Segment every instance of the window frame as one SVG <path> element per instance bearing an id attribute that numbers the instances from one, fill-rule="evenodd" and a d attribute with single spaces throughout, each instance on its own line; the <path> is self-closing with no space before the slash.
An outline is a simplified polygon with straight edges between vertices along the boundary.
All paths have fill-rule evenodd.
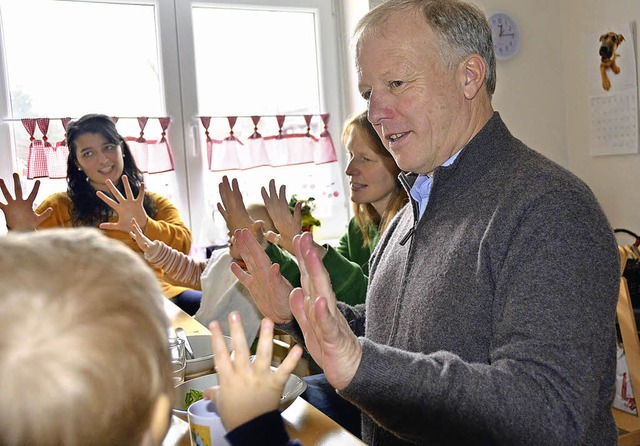
<path id="1" fill-rule="evenodd" d="M 344 167 L 344 155 L 339 147 L 339 136 L 341 132 L 341 124 L 346 117 L 344 103 L 343 83 L 340 78 L 341 54 L 338 50 L 339 46 L 335 4 L 338 0 L 240 0 L 228 1 L 214 0 L 184 1 L 176 0 L 176 21 L 180 28 L 175 31 L 178 38 L 178 50 L 181 56 L 180 70 L 179 75 L 182 80 L 182 120 L 181 127 L 188 130 L 183 133 L 186 139 L 182 142 L 181 146 L 189 149 L 184 157 L 186 174 L 192 184 L 205 184 L 201 160 L 202 147 L 198 147 L 198 125 L 193 118 L 198 115 L 198 105 L 196 91 L 187 87 L 196 84 L 195 56 L 191 10 L 193 6 L 226 6 L 242 8 L 254 7 L 269 9 L 274 7 L 316 12 L 315 22 L 319 48 L 320 84 L 324 86 L 324 95 L 321 99 L 321 107 L 331 115 L 329 130 L 333 136 L 340 165 Z M 192 206 L 189 210 L 192 231 L 197 234 L 201 229 L 201 223 L 212 216 L 205 215 L 206 191 L 199 187 L 191 188 L 187 183 L 183 186 Z M 181 62 L 186 57 L 191 63 Z M 172 111 L 168 110 L 170 115 L 175 116 Z"/>
<path id="2" fill-rule="evenodd" d="M 202 151 L 207 149 L 200 146 L 198 135 L 199 129 L 195 118 L 198 114 L 197 90 L 193 28 L 191 16 L 192 7 L 222 6 L 237 8 L 282 9 L 314 12 L 318 47 L 318 76 L 322 91 L 320 100 L 322 112 L 330 114 L 329 130 L 333 137 L 337 155 L 341 168 L 345 167 L 345 158 L 340 143 L 341 126 L 346 116 L 346 73 L 344 69 L 345 50 L 342 46 L 340 19 L 342 15 L 339 0 L 175 0 L 65 0 L 70 1 L 101 3 L 154 5 L 156 9 L 156 33 L 161 71 L 160 76 L 163 95 L 164 113 L 172 118 L 168 139 L 174 153 L 174 163 L 176 175 L 174 203 L 194 234 L 199 234 L 206 217 L 206 196 L 204 176 L 206 167 L 202 165 Z M 11 123 L 3 120 L 14 118 L 10 115 L 10 97 L 6 61 L 4 51 L 4 35 L 0 32 L 0 105 L 0 161 L 0 178 L 9 179 L 16 166 L 14 143 L 12 139 Z M 2 31 L 2 11 L 0 3 L 0 31 Z"/>

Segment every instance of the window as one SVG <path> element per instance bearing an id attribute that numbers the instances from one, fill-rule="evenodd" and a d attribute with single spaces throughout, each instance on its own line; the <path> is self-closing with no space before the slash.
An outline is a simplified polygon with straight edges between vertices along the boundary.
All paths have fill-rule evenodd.
<path id="1" fill-rule="evenodd" d="M 78 117 L 89 112 L 99 112 L 114 116 L 163 116 L 164 110 L 154 4 L 116 4 L 70 1 L 31 1 L 3 1 L 0 5 L 6 81 L 9 87 L 8 112 L 1 115 L 11 117 Z M 14 144 L 2 144 L 3 149 L 16 147 L 12 157 L 3 153 L 2 160 L 13 159 L 13 165 L 3 162 L 0 175 L 7 179 L 15 169 L 24 172 L 28 156 L 29 136 L 20 122 L 13 122 L 12 129 Z M 42 181 L 40 198 L 54 191 L 66 189 L 65 179 Z M 48 138 L 53 143 L 64 139 L 64 130 L 60 120 L 52 120 L 49 127 Z M 123 120 L 118 127 L 123 132 L 137 134 L 136 120 Z M 171 195 L 169 188 L 158 192 Z"/>
<path id="2" fill-rule="evenodd" d="M 148 188 L 167 196 L 176 204 L 193 231 L 196 244 L 216 242 L 227 235 L 223 220 L 216 215 L 217 185 L 222 174 L 208 170 L 205 137 L 199 116 L 213 116 L 212 127 L 224 125 L 226 116 L 239 116 L 235 133 L 252 131 L 249 116 L 330 114 L 329 127 L 339 160 L 343 160 L 339 138 L 343 118 L 338 53 L 338 36 L 332 0 L 237 0 L 233 1 L 137 0 L 0 0 L 2 27 L 0 53 L 0 78 L 9 93 L 0 93 L 0 177 L 8 179 L 13 171 L 23 169 L 28 155 L 28 135 L 18 118 L 46 116 L 54 118 L 77 117 L 92 111 L 120 117 L 118 128 L 122 134 L 137 135 L 140 131 L 136 116 L 172 117 L 168 133 L 175 164 L 175 172 L 147 175 Z M 319 236 L 336 237 L 343 233 L 348 214 L 342 170 L 339 163 L 332 168 L 338 172 L 335 187 L 341 197 L 325 209 L 319 209 L 324 224 Z M 251 172 L 230 171 L 227 175 L 242 177 L 241 187 L 248 201 L 259 200 L 259 189 L 274 171 L 261 167 Z M 64 179 L 43 179 L 38 200 L 56 190 L 65 190 Z M 288 183 L 308 170 L 299 166 L 275 177 L 277 184 Z M 59 119 L 50 121 L 48 136 L 52 143 L 63 138 L 64 130 Z M 145 137 L 159 136 L 162 130 L 150 118 Z M 288 119 L 282 132 L 295 132 L 305 122 Z M 277 126 L 263 118 L 264 132 L 277 131 Z M 314 118 L 314 130 L 321 130 L 321 120 Z M 25 189 L 30 191 L 31 183 L 25 179 Z"/>

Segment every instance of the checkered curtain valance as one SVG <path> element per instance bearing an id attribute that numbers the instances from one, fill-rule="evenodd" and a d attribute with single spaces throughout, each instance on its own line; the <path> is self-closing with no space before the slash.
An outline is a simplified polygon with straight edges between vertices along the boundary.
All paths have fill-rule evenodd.
<path id="1" fill-rule="evenodd" d="M 313 115 L 247 116 L 243 117 L 233 116 L 214 118 L 207 116 L 199 117 L 206 143 L 208 170 L 215 172 L 234 170 L 246 170 L 265 166 L 278 167 L 306 164 L 322 164 L 336 162 L 337 158 L 331 136 L 328 130 L 329 114 Z M 218 139 L 211 136 L 211 128 L 213 121 L 217 121 Z"/>
<path id="2" fill-rule="evenodd" d="M 67 160 L 69 152 L 66 142 L 66 138 L 53 144 L 49 142 L 47 134 L 49 130 L 49 124 L 52 118 L 25 118 L 21 121 L 30 138 L 27 165 L 27 175 L 28 179 L 43 178 L 65 178 L 67 170 Z M 123 136 L 130 148 L 137 165 L 142 172 L 151 174 L 172 171 L 174 166 L 171 150 L 166 135 L 171 119 L 167 117 L 154 118 L 144 117 L 137 118 L 140 129 L 139 136 Z M 144 133 L 149 119 L 157 119 L 161 129 L 160 139 L 146 139 Z M 59 118 L 65 131 L 72 118 Z M 112 117 L 117 126 L 119 117 Z M 36 136 L 36 127 L 41 135 L 38 139 Z"/>

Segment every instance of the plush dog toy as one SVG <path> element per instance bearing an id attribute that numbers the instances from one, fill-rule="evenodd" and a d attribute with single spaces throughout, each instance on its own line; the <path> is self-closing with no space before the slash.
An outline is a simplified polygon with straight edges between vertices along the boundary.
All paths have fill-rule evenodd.
<path id="1" fill-rule="evenodd" d="M 601 43 L 599 54 L 601 58 L 600 69 L 603 90 L 609 91 L 611 87 L 611 83 L 608 76 L 607 71 L 609 68 L 615 74 L 620 73 L 620 68 L 616 63 L 616 58 L 620 56 L 616 52 L 618 47 L 624 40 L 624 36 L 613 32 L 609 32 L 600 36 L 599 40 Z"/>

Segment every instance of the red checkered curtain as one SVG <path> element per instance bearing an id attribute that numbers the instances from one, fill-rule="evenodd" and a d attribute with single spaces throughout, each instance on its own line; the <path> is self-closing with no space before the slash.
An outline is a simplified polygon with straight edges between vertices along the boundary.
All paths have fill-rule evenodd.
<path id="1" fill-rule="evenodd" d="M 253 131 L 252 135 L 248 137 L 245 143 L 248 152 L 252 153 L 252 159 L 255 165 L 262 166 L 266 166 L 270 165 L 264 139 L 258 131 L 258 127 L 261 117 L 259 116 L 250 116 L 253 124 Z"/>
<path id="2" fill-rule="evenodd" d="M 65 178 L 69 151 L 67 144 L 66 137 L 52 145 L 48 140 L 49 124 L 52 118 L 25 118 L 20 120 L 30 137 L 29 151 L 26 171 L 28 179 L 43 178 Z M 174 164 L 170 146 L 166 134 L 171 121 L 169 117 L 152 118 L 144 117 L 137 117 L 140 132 L 138 136 L 125 136 L 124 138 L 128 143 L 138 166 L 142 172 L 151 174 L 174 171 Z M 150 119 L 157 119 L 161 130 L 161 134 L 158 139 L 147 140 L 144 135 L 144 131 Z M 59 118 L 66 135 L 67 124 L 71 121 L 71 117 Z M 36 127 L 42 134 L 41 139 L 36 138 Z M 120 117 L 110 117 L 117 124 Z"/>
<path id="3" fill-rule="evenodd" d="M 338 160 L 328 128 L 329 115 L 283 115 L 259 116 L 199 117 L 202 132 L 200 136 L 203 155 L 205 146 L 209 172 L 205 175 L 206 207 L 205 224 L 223 221 L 221 216 L 217 216 L 218 185 L 224 174 L 238 180 L 245 203 L 262 203 L 260 188 L 268 185 L 270 179 L 275 179 L 278 186 L 286 184 L 288 197 L 294 194 L 303 199 L 313 197 L 317 206 L 313 214 L 329 227 L 348 220 L 348 202 L 344 196 L 344 174 Z M 222 226 L 218 231 L 227 235 Z"/>
<path id="4" fill-rule="evenodd" d="M 211 145 L 212 140 L 210 134 L 209 129 L 211 122 L 211 117 L 202 116 L 200 119 L 202 126 L 204 130 L 205 143 L 207 150 L 207 166 L 211 166 L 212 156 L 212 143 Z"/>
<path id="5" fill-rule="evenodd" d="M 170 146 L 166 136 L 171 119 L 168 117 L 157 118 L 162 130 L 160 141 L 148 141 L 150 154 L 149 161 L 149 173 L 157 173 L 166 172 L 174 170 L 174 164 Z"/>
<path id="6" fill-rule="evenodd" d="M 148 121 L 148 117 L 139 117 L 137 118 L 140 129 L 139 137 L 128 136 L 124 138 L 127 142 L 138 167 L 143 172 L 148 172 L 148 149 L 144 135 L 144 129 Z"/>
<path id="7" fill-rule="evenodd" d="M 170 118 L 166 117 L 158 118 L 159 123 L 162 131 L 160 140 L 147 140 L 144 136 L 144 131 L 149 119 L 148 117 L 138 117 L 137 119 L 140 129 L 140 133 L 138 137 L 129 136 L 125 137 L 139 168 L 144 173 L 159 173 L 171 171 L 174 169 L 173 159 L 168 141 L 166 138 L 166 132 L 170 122 Z"/>
<path id="8" fill-rule="evenodd" d="M 251 165 L 250 160 L 251 153 L 244 149 L 244 144 L 234 134 L 234 127 L 237 119 L 234 115 L 227 118 L 229 126 L 229 135 L 222 140 L 215 142 L 211 141 L 212 146 L 211 153 L 211 165 L 216 166 L 223 166 L 221 170 L 242 169 L 246 168 Z M 218 146 L 215 148 L 214 144 Z"/>
<path id="9" fill-rule="evenodd" d="M 278 167 L 305 164 L 319 164 L 336 162 L 337 158 L 331 137 L 327 129 L 329 114 L 322 114 L 321 118 L 323 131 L 317 137 L 311 133 L 311 123 L 313 115 L 302 115 L 306 124 L 306 133 L 295 131 L 296 125 L 289 126 L 285 133 L 284 129 L 288 120 L 300 119 L 300 116 L 292 116 L 280 115 L 269 117 L 251 116 L 253 133 L 244 139 L 233 131 L 238 120 L 237 116 L 226 117 L 228 124 L 228 134 L 220 139 L 211 138 L 209 129 L 211 122 L 211 117 L 199 117 L 204 128 L 206 137 L 207 156 L 210 170 L 216 172 L 235 170 L 243 170 L 266 166 Z M 264 136 L 258 132 L 259 121 L 274 120 L 277 124 L 277 132 Z"/>
<path id="10" fill-rule="evenodd" d="M 42 132 L 45 145 L 45 150 L 48 174 L 49 178 L 55 178 L 57 179 L 66 178 L 67 168 L 67 162 L 69 151 L 66 142 L 66 138 L 62 141 L 58 141 L 54 146 L 48 142 L 47 134 L 49 126 L 49 118 L 42 118 L 37 120 L 38 128 Z M 63 118 L 61 121 L 65 131 L 70 118 Z"/>
<path id="11" fill-rule="evenodd" d="M 331 136 L 328 130 L 328 126 L 330 115 L 328 113 L 320 115 L 324 126 L 323 132 L 320 135 L 318 143 L 314 147 L 315 152 L 314 157 L 315 162 L 319 164 L 327 163 L 336 161 L 336 154 Z"/>
<path id="12" fill-rule="evenodd" d="M 45 141 L 42 139 L 36 139 L 35 134 L 38 119 L 26 118 L 21 120 L 22 124 L 29 135 L 30 140 L 27 167 L 27 175 L 28 179 L 48 177 L 48 171 L 46 154 L 45 149 Z"/>

